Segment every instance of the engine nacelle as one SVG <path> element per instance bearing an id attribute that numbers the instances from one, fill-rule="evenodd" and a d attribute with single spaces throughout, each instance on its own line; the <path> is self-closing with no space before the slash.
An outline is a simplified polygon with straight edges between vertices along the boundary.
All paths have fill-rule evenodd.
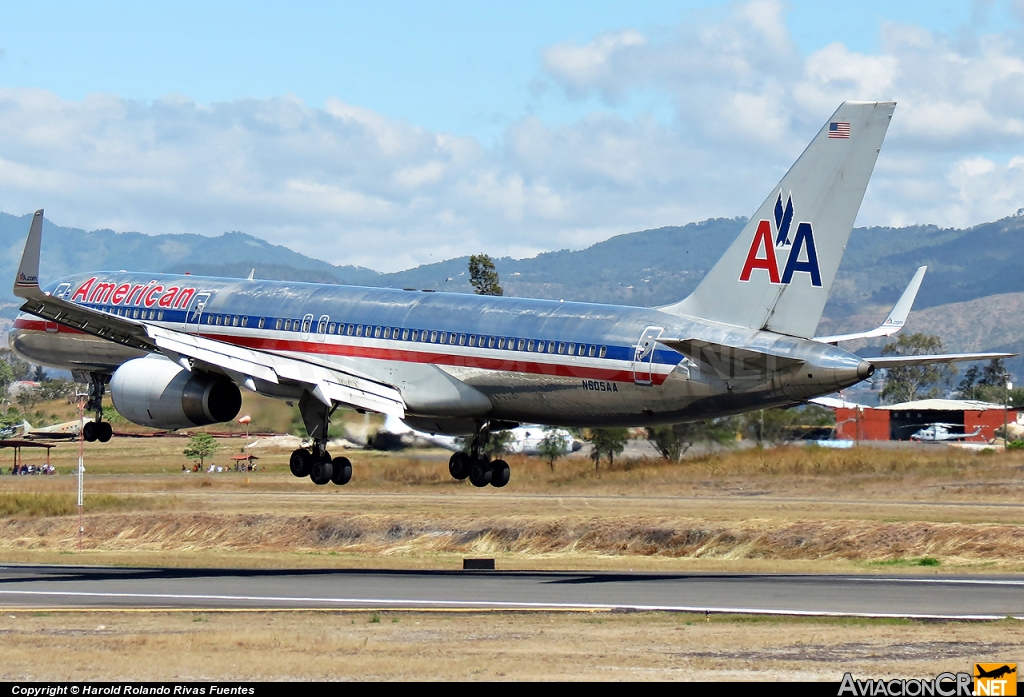
<path id="1" fill-rule="evenodd" d="M 191 372 L 164 357 L 148 356 L 127 361 L 114 372 L 110 382 L 110 392 L 115 409 L 125 418 L 139 425 L 172 430 L 229 421 L 235 418 L 241 407 L 241 395 L 237 386 L 225 377 L 195 371 Z"/>

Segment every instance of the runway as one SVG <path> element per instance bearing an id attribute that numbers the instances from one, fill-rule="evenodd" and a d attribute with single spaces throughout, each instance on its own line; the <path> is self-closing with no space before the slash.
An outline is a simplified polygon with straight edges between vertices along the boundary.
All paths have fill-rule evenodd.
<path id="1" fill-rule="evenodd" d="M 0 608 L 107 609 L 294 609 L 539 610 L 657 611 L 940 619 L 998 619 L 1010 616 L 1024 618 L 1024 577 L 885 576 L 689 573 L 299 570 L 180 569 L 0 565 Z"/>

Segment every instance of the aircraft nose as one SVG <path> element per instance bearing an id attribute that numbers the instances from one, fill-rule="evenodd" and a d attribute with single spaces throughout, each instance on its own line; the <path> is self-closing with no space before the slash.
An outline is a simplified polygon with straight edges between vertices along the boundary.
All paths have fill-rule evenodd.
<path id="1" fill-rule="evenodd" d="M 857 368 L 857 376 L 862 380 L 866 379 L 872 376 L 875 371 L 875 366 L 868 361 L 861 361 Z"/>

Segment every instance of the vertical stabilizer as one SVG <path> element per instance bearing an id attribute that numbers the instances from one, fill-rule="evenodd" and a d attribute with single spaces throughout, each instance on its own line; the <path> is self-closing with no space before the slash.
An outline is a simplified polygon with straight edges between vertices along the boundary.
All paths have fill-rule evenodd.
<path id="1" fill-rule="evenodd" d="M 662 311 L 807 338 L 813 336 L 825 305 L 895 106 L 895 102 L 846 102 L 841 105 L 748 222 L 741 234 L 688 298 Z"/>

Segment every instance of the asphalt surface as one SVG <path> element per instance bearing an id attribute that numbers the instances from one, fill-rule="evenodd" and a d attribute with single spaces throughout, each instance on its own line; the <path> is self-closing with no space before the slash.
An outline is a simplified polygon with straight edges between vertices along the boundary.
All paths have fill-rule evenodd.
<path id="1" fill-rule="evenodd" d="M 691 611 L 696 612 L 975 619 L 1024 618 L 1024 576 L 991 577 L 676 573 L 304 570 L 168 569 L 18 565 L 0 566 L 0 608 L 47 608 L 290 609 L 446 609 Z"/>

